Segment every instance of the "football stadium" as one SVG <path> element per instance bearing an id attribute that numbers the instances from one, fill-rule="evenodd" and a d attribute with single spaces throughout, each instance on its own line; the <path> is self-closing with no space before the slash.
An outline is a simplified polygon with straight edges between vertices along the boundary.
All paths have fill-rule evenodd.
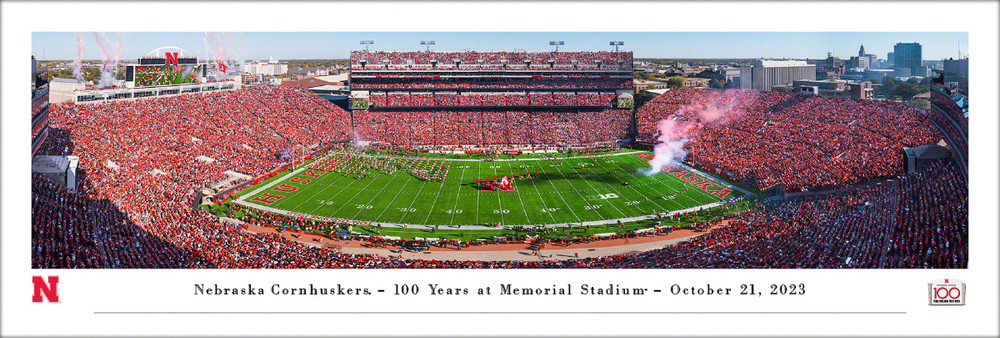
<path id="1" fill-rule="evenodd" d="M 968 99 L 937 76 L 931 83 L 931 108 L 923 110 L 901 102 L 746 89 L 677 88 L 665 91 L 636 109 L 633 53 L 628 51 L 352 51 L 349 62 L 349 103 L 339 106 L 304 88 L 269 84 L 244 85 L 237 65 L 226 60 L 202 62 L 189 55 L 146 56 L 128 70 L 126 87 L 96 88 L 60 78 L 32 92 L 32 267 L 37 268 L 967 268 L 968 258 Z"/>

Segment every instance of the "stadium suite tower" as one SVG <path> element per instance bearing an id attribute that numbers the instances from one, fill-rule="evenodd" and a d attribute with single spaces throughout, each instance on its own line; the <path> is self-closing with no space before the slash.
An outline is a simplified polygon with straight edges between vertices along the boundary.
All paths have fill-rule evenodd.
<path id="1" fill-rule="evenodd" d="M 368 141 L 394 143 L 399 146 L 419 147 L 428 146 L 503 146 L 524 147 L 580 145 L 578 140 L 561 140 L 539 136 L 540 128 L 573 129 L 584 123 L 605 122 L 610 114 L 615 131 L 593 143 L 612 143 L 627 138 L 632 118 L 632 52 L 446 52 L 428 51 L 396 52 L 354 51 L 351 56 L 351 104 L 360 138 Z M 405 137 L 390 141 L 379 136 L 379 118 L 399 119 L 418 118 L 418 123 L 437 124 L 437 120 L 460 118 L 461 135 L 470 137 L 441 138 Z M 554 115 L 561 123 L 544 126 L 537 122 L 544 118 L 551 120 Z"/>

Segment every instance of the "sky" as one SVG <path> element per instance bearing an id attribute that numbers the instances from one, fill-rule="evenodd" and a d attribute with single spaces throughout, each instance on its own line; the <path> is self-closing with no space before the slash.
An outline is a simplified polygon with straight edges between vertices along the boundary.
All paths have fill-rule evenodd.
<path id="1" fill-rule="evenodd" d="M 371 50 L 396 51 L 424 50 L 420 40 L 433 40 L 437 43 L 430 49 L 442 51 L 458 51 L 468 49 L 478 51 L 508 51 L 519 49 L 530 51 L 551 51 L 550 40 L 565 41 L 561 51 L 589 51 L 612 50 L 609 41 L 616 40 L 625 41 L 622 50 L 633 51 L 636 58 L 825 58 L 828 52 L 843 58 L 857 55 L 859 47 L 863 44 L 866 52 L 884 59 L 897 42 L 917 42 L 922 45 L 924 61 L 958 56 L 960 44 L 962 53 L 969 54 L 968 36 L 966 32 L 645 32 L 468 32 L 370 32 L 232 32 L 232 50 L 225 52 L 239 59 L 347 59 L 350 51 L 364 49 L 359 40 L 374 40 Z M 100 33 L 113 43 L 120 34 L 122 38 L 121 59 L 136 59 L 161 46 L 177 46 L 201 58 L 209 58 L 208 47 L 202 32 L 151 32 L 119 33 Z M 78 32 L 34 32 L 32 36 L 32 52 L 39 60 L 71 60 L 76 58 Z M 84 60 L 101 60 L 101 52 L 94 33 L 85 31 L 82 35 Z"/>

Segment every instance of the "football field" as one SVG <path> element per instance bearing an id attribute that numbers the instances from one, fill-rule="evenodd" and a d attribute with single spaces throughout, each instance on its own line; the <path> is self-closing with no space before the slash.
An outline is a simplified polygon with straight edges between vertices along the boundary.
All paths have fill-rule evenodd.
<path id="1" fill-rule="evenodd" d="M 492 161 L 446 160 L 449 172 L 444 181 L 425 181 L 404 170 L 388 174 L 373 173 L 361 179 L 341 173 L 313 168 L 307 165 L 266 184 L 250 187 L 239 195 L 238 203 L 270 211 L 307 217 L 391 224 L 442 225 L 534 225 L 561 224 L 622 219 L 693 208 L 744 195 L 741 191 L 683 167 L 673 167 L 649 177 L 637 172 L 650 167 L 645 160 L 650 153 L 633 151 L 593 157 L 547 159 L 531 158 Z M 475 179 L 488 179 L 512 174 L 514 191 L 484 191 L 476 187 Z"/>

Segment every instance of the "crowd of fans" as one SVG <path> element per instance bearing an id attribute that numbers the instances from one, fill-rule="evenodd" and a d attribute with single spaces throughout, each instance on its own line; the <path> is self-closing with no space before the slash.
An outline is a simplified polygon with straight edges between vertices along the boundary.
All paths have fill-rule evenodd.
<path id="1" fill-rule="evenodd" d="M 355 125 L 358 136 L 367 141 L 381 142 L 405 147 L 424 146 L 449 146 L 468 145 L 479 146 L 502 145 L 567 146 L 616 141 L 625 138 L 630 121 L 630 110 L 607 109 L 600 111 L 559 112 L 493 111 L 387 112 L 359 111 L 355 113 Z"/>
<path id="2" fill-rule="evenodd" d="M 550 92 L 538 93 L 534 92 L 524 93 L 468 93 L 460 95 L 456 93 L 414 93 L 392 92 L 385 93 L 375 92 L 369 96 L 371 105 L 377 107 L 412 107 L 435 106 L 603 106 L 610 107 L 615 97 L 614 93 L 595 92 L 589 93 L 570 93 Z"/>
<path id="3" fill-rule="evenodd" d="M 892 240 L 888 243 L 889 249 L 884 267 L 895 268 L 965 268 L 968 260 L 968 179 L 951 161 L 933 161 L 924 169 L 910 176 L 902 177 L 899 181 L 900 191 L 895 212 L 895 226 L 892 230 Z"/>
<path id="4" fill-rule="evenodd" d="M 122 267 L 167 267 L 192 266 L 202 252 L 177 243 L 195 243 L 206 226 L 219 226 L 216 220 L 190 209 L 199 189 L 227 177 L 222 172 L 229 170 L 252 176 L 268 171 L 282 163 L 280 156 L 289 149 L 349 137 L 350 121 L 347 112 L 306 91 L 288 87 L 262 87 L 232 91 L 81 105 L 53 105 L 50 118 L 54 136 L 48 138 L 40 153 L 50 155 L 75 155 L 80 156 L 78 193 L 70 194 L 41 177 L 33 177 L 33 224 L 37 235 L 33 263 L 37 267 L 81 266 Z M 55 234 L 70 234 L 62 239 Z"/>
<path id="5" fill-rule="evenodd" d="M 781 184 L 791 191 L 840 186 L 901 173 L 903 166 L 903 148 L 936 143 L 941 139 L 940 133 L 928 123 L 929 115 L 904 103 L 876 100 L 859 100 L 740 90 L 726 91 L 679 89 L 670 91 L 650 101 L 636 112 L 636 121 L 639 141 L 654 143 L 662 133 L 656 124 L 663 119 L 675 120 L 682 127 L 676 136 L 690 139 L 683 147 L 687 152 L 687 160 L 708 168 L 746 179 L 754 179 L 759 187 L 766 188 Z"/>
<path id="6" fill-rule="evenodd" d="M 370 65 L 388 64 L 395 65 L 426 65 L 434 61 L 441 65 L 455 64 L 456 60 L 462 63 L 471 65 L 480 64 L 523 63 L 530 62 L 537 65 L 547 65 L 550 61 L 556 64 L 594 64 L 598 62 L 611 65 L 617 65 L 621 62 L 631 68 L 633 63 L 632 57 L 633 53 L 624 51 L 620 52 L 605 51 L 591 52 L 477 52 L 473 51 L 461 52 L 413 51 L 405 52 L 369 51 L 353 51 L 351 57 L 352 65 L 357 65 L 361 60 L 365 61 Z"/>
<path id="7" fill-rule="evenodd" d="M 78 105 L 54 105 L 51 111 L 52 130 L 40 154 L 80 156 L 77 191 L 71 193 L 41 174 L 32 175 L 32 267 L 37 268 L 656 268 L 840 268 L 844 267 L 965 268 L 968 260 L 968 183 L 965 175 L 947 160 L 920 165 L 916 174 L 897 178 L 898 170 L 888 172 L 894 179 L 845 192 L 766 203 L 730 219 L 728 223 L 688 242 L 646 252 L 562 261 L 463 261 L 409 260 L 387 255 L 352 255 L 290 241 L 275 233 L 255 234 L 196 210 L 191 205 L 197 190 L 220 178 L 222 171 L 231 170 L 250 175 L 262 174 L 280 164 L 280 154 L 298 145 L 305 146 L 350 136 L 350 119 L 346 112 L 303 90 L 281 87 Z M 662 110 L 642 112 L 648 120 L 670 113 L 684 120 L 706 120 L 699 126 L 691 153 L 707 163 L 740 163 L 759 170 L 746 161 L 694 150 L 715 147 L 751 158 L 775 150 L 808 158 L 803 149 L 837 152 L 844 143 L 878 144 L 866 153 L 838 157 L 869 164 L 881 162 L 874 150 L 932 141 L 932 133 L 923 129 L 922 116 L 892 103 L 838 101 L 835 108 L 828 99 L 787 97 L 738 91 L 715 98 L 742 111 L 738 116 L 711 117 L 685 107 L 693 103 L 712 107 L 717 103 L 698 103 L 699 98 L 657 101 Z M 629 111 L 607 110 L 595 112 L 362 112 L 354 118 L 361 138 L 397 144 L 552 144 L 589 143 L 622 137 L 628 125 Z M 749 153 L 748 147 L 720 146 L 726 131 L 738 141 L 765 150 Z M 825 164 L 808 162 L 789 169 L 805 170 Z M 423 170 L 437 166 L 433 160 L 411 166 Z M 773 125 L 782 125 L 791 132 L 773 129 Z"/>
<path id="8" fill-rule="evenodd" d="M 589 78 L 584 79 L 578 78 L 534 78 L 530 79 L 512 78 L 505 78 L 496 80 L 447 78 L 443 79 L 419 79 L 404 81 L 378 78 L 380 79 L 353 79 L 352 88 L 357 89 L 424 89 L 428 88 L 439 89 L 467 88 L 508 89 L 531 88 L 584 88 L 607 89 L 633 88 L 633 83 L 631 79 Z"/>
<path id="9" fill-rule="evenodd" d="M 125 216 L 110 201 L 90 199 L 88 194 L 69 194 L 38 176 L 34 177 L 33 267 L 197 267 L 244 268 L 661 268 L 966 268 L 968 261 L 967 196 L 964 176 L 951 164 L 942 162 L 926 168 L 916 175 L 844 193 L 766 203 L 753 210 L 739 213 L 724 225 L 684 243 L 644 252 L 562 261 L 464 261 L 408 260 L 386 255 L 359 255 L 343 254 L 286 240 L 274 233 L 254 234 L 243 231 L 241 227 L 224 224 L 179 209 L 167 214 L 162 222 L 143 214 Z M 145 230 L 134 227 L 146 223 Z"/>

